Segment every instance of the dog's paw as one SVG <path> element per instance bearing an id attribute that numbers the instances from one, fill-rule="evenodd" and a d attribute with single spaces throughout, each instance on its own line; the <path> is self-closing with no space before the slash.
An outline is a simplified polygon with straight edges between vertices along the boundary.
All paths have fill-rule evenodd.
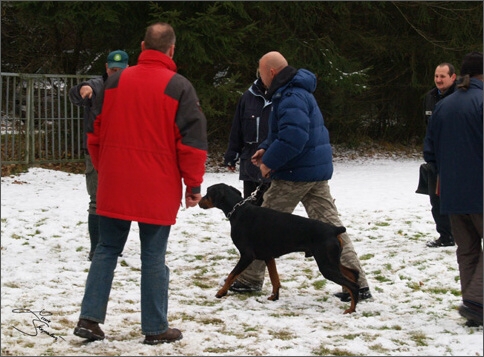
<path id="1" fill-rule="evenodd" d="M 268 300 L 275 301 L 277 301 L 279 299 L 279 295 L 278 293 L 276 294 L 271 294 L 268 298 Z"/>
<path id="2" fill-rule="evenodd" d="M 220 290 L 219 290 L 215 296 L 218 298 L 221 298 L 227 295 L 227 291 L 222 289 Z"/>

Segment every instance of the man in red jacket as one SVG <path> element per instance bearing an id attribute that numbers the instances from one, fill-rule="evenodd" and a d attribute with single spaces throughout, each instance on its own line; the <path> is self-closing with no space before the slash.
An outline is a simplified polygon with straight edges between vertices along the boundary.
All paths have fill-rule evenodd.
<path id="1" fill-rule="evenodd" d="M 143 343 L 152 345 L 180 340 L 183 336 L 180 330 L 168 327 L 167 312 L 168 301 L 169 269 L 165 264 L 165 256 L 170 228 L 175 223 L 182 196 L 182 182 L 186 185 L 185 202 L 187 207 L 195 207 L 201 198 L 200 187 L 203 180 L 207 150 L 206 118 L 201 110 L 196 92 L 191 83 L 184 77 L 176 73 L 177 67 L 173 60 L 175 45 L 175 34 L 173 28 L 165 23 L 155 23 L 147 28 L 137 65 L 129 67 L 109 77 L 96 101 L 97 115 L 94 125 L 94 132 L 88 134 L 88 147 L 94 165 L 98 172 L 97 213 L 100 217 L 100 241 L 95 251 L 87 279 L 79 320 L 73 334 L 89 340 L 104 340 L 104 334 L 98 325 L 105 322 L 106 310 L 118 256 L 122 251 L 127 239 L 132 221 L 138 222 L 141 245 L 141 327 L 145 338 Z"/>

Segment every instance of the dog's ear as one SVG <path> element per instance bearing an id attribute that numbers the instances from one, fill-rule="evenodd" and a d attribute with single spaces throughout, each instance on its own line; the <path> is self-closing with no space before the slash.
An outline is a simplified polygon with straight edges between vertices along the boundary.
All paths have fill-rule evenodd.
<path id="1" fill-rule="evenodd" d="M 231 190 L 235 192 L 239 195 L 242 196 L 242 194 L 239 190 L 232 186 L 229 186 Z"/>
<path id="2" fill-rule="evenodd" d="M 346 232 L 346 228 L 342 226 L 337 226 L 336 225 L 335 230 L 336 235 L 339 235 Z"/>

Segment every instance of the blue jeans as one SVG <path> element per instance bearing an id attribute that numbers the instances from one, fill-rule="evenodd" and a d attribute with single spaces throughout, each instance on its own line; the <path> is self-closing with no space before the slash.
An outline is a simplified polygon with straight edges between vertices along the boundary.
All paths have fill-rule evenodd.
<path id="1" fill-rule="evenodd" d="M 165 264 L 165 257 L 168 239 L 171 226 L 163 226 L 141 223 L 139 222 L 141 249 L 141 326 L 143 335 L 155 335 L 164 333 L 168 328 L 167 312 L 168 303 L 169 269 Z M 81 309 L 80 318 L 86 319 L 104 324 L 113 279 L 118 257 L 123 250 L 130 230 L 131 221 L 117 219 L 100 216 L 100 240 L 94 254 L 88 275 Z"/>

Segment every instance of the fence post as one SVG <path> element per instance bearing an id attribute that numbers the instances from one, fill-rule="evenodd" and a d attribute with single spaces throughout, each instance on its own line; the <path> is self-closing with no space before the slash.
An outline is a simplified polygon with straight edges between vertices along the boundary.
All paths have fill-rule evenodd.
<path id="1" fill-rule="evenodd" d="M 26 152 L 27 164 L 29 165 L 35 162 L 35 154 L 34 150 L 35 146 L 34 139 L 34 125 L 33 116 L 32 93 L 33 83 L 32 78 L 26 78 L 27 83 L 26 94 L 26 121 L 27 127 Z M 25 79 L 21 77 L 21 81 Z"/>

